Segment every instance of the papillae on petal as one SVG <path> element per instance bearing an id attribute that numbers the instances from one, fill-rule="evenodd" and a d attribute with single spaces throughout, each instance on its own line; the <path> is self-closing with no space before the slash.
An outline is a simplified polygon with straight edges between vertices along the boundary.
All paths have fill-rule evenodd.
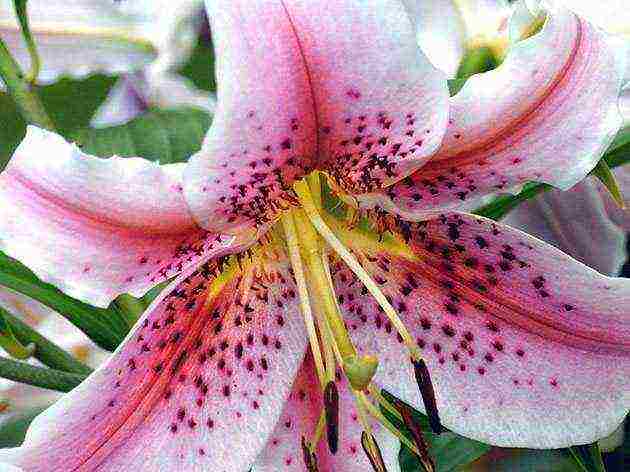
<path id="1" fill-rule="evenodd" d="M 105 306 L 120 293 L 142 294 L 151 287 L 175 275 L 210 253 L 222 253 L 230 246 L 231 237 L 222 238 L 196 226 L 188 212 L 182 193 L 181 165 L 161 166 L 143 159 L 113 157 L 104 160 L 84 153 L 77 146 L 67 142 L 57 134 L 34 127 L 29 127 L 25 138 L 0 177 L 0 193 L 3 203 L 0 209 L 0 250 L 28 266 L 43 281 L 51 283 L 72 296 L 99 306 Z"/>
<path id="2" fill-rule="evenodd" d="M 493 193 L 514 191 L 527 181 L 546 182 L 565 190 L 578 182 L 595 166 L 622 123 L 618 103 L 625 59 L 617 40 L 606 35 L 584 20 L 565 10 L 558 8 L 549 12 L 547 22 L 540 33 L 513 46 L 502 65 L 492 71 L 471 77 L 462 90 L 451 99 L 450 123 L 443 145 L 430 162 L 408 178 L 388 188 L 386 192 L 369 196 L 362 204 L 366 206 L 380 206 L 407 219 L 421 219 L 424 214 L 444 209 L 469 208 L 479 202 L 480 198 Z"/>
<path id="3" fill-rule="evenodd" d="M 298 311 L 297 290 L 282 253 L 267 256 L 263 264 L 244 262 L 243 269 L 221 273 L 216 260 L 183 274 L 155 301 L 111 359 L 79 386 L 34 420 L 21 448 L 0 450 L 0 461 L 17 465 L 31 472 L 57 470 L 86 470 L 119 471 L 123 470 L 182 471 L 248 471 L 275 426 L 305 353 L 307 340 L 301 317 L 295 315 Z"/>
<path id="4" fill-rule="evenodd" d="M 579 263 L 557 249 L 523 233 L 487 219 L 452 212 L 423 223 L 393 222 L 394 237 L 386 235 L 380 244 L 376 235 L 350 235 L 346 240 L 383 290 L 417 342 L 430 370 L 443 424 L 455 432 L 493 445 L 538 448 L 555 448 L 592 442 L 613 432 L 630 409 L 630 317 L 627 307 L 630 300 L 630 280 L 606 277 Z M 351 335 L 362 351 L 379 357 L 379 369 L 374 380 L 395 395 L 423 410 L 406 348 L 388 320 L 349 270 L 340 262 L 333 265 L 335 287 Z"/>

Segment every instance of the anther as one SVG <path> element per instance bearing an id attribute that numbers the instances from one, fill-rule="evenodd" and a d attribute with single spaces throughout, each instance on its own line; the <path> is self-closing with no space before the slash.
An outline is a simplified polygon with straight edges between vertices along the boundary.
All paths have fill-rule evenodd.
<path id="1" fill-rule="evenodd" d="M 380 449 L 373 436 L 365 431 L 362 431 L 361 441 L 364 451 L 368 457 L 371 464 L 375 472 L 387 472 L 382 456 Z"/>
<path id="2" fill-rule="evenodd" d="M 324 405 L 326 420 L 327 442 L 331 453 L 336 454 L 338 447 L 339 402 L 339 397 L 337 387 L 334 381 L 329 381 L 326 386 L 324 392 Z"/>
<path id="3" fill-rule="evenodd" d="M 432 431 L 436 434 L 440 434 L 442 431 L 442 427 L 439 416 L 436 402 L 435 393 L 428 369 L 424 360 L 422 359 L 412 359 L 415 377 L 420 391 Z"/>
<path id="4" fill-rule="evenodd" d="M 378 366 L 378 359 L 374 356 L 370 355 L 366 355 L 359 357 L 355 355 L 344 359 L 343 365 L 343 369 L 353 389 L 361 392 L 367 388 L 375 374 Z"/>
<path id="5" fill-rule="evenodd" d="M 312 450 L 310 444 L 309 445 L 302 435 L 301 442 L 304 462 L 308 472 L 318 472 L 317 458 L 315 454 Z"/>
<path id="6" fill-rule="evenodd" d="M 428 447 L 420 426 L 415 420 L 409 408 L 401 403 L 397 401 L 397 408 L 402 417 L 406 427 L 410 433 L 419 452 L 419 457 L 425 468 L 429 472 L 435 472 L 435 464 L 429 453 Z"/>

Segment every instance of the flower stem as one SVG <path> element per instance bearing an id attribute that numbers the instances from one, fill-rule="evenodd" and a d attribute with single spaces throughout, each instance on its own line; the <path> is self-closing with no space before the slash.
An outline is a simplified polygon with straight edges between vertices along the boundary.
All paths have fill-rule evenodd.
<path id="1" fill-rule="evenodd" d="M 0 357 L 0 377 L 9 379 L 18 382 L 61 392 L 68 392 L 81 383 L 86 377 L 86 375 L 65 372 L 58 370 L 33 366 L 26 363 L 12 360 Z"/>
<path id="2" fill-rule="evenodd" d="M 4 42 L 0 38 L 0 78 L 2 78 L 10 94 L 17 105 L 23 118 L 29 123 L 45 128 L 49 130 L 54 130 L 55 126 L 45 110 L 32 85 L 24 75 L 20 67 L 10 53 Z"/>
<path id="3" fill-rule="evenodd" d="M 63 349 L 40 334 L 8 312 L 0 308 L 0 313 L 10 326 L 17 339 L 24 345 L 33 344 L 37 347 L 32 355 L 41 362 L 49 367 L 66 372 L 84 375 L 88 375 L 92 372 L 91 368 L 81 362 Z"/>

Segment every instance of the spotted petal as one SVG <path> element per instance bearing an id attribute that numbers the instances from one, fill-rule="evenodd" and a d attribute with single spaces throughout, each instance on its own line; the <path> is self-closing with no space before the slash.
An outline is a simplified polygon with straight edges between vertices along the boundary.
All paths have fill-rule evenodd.
<path id="1" fill-rule="evenodd" d="M 386 194 L 379 194 L 365 200 L 364 204 L 382 206 L 410 219 L 417 219 L 423 214 L 445 208 L 460 208 L 473 205 L 483 196 L 496 192 L 513 191 L 529 180 L 544 182 L 566 189 L 580 181 L 595 165 L 621 125 L 618 102 L 625 59 L 617 41 L 566 10 L 556 9 L 550 11 L 542 32 L 513 46 L 504 63 L 495 70 L 472 77 L 460 92 L 451 99 L 450 125 L 442 147 L 429 163 L 409 178 L 389 188 Z"/>
<path id="2" fill-rule="evenodd" d="M 290 395 L 274 431 L 253 468 L 253 472 L 271 472 L 290 471 L 301 472 L 305 470 L 301 441 L 302 436 L 308 441 L 312 439 L 318 420 L 323 410 L 322 393 L 310 351 L 297 376 Z M 340 406 L 339 431 L 340 446 L 336 456 L 330 453 L 326 442 L 325 433 L 316 450 L 318 465 L 321 471 L 351 472 L 372 470 L 369 461 L 362 448 L 361 440 L 362 428 L 357 415 L 353 395 L 346 380 L 337 380 Z M 388 471 L 399 470 L 398 463 L 399 444 L 397 439 L 377 423 L 372 422 L 373 433 L 382 453 Z"/>
<path id="3" fill-rule="evenodd" d="M 43 280 L 52 284 L 74 297 L 104 307 L 118 294 L 127 292 L 140 295 L 154 285 L 178 273 L 208 253 L 225 250 L 232 238 L 222 239 L 196 226 L 189 215 L 181 191 L 181 166 L 163 166 L 138 158 L 119 158 L 101 159 L 85 154 L 56 134 L 30 126 L 27 135 L 0 178 L 0 195 L 3 203 L 0 209 L 0 249 L 24 263 Z"/>
<path id="4" fill-rule="evenodd" d="M 154 302 L 113 357 L 78 387 L 37 418 L 28 431 L 25 442 L 20 448 L 0 451 L 0 461 L 20 466 L 31 472 L 55 470 L 87 470 L 118 471 L 122 470 L 183 471 L 248 471 L 276 423 L 306 349 L 306 337 L 297 305 L 295 284 L 281 255 L 268 248 L 266 260 L 250 263 L 245 258 L 242 271 L 235 265 L 220 275 L 217 263 L 212 261 L 184 274 Z"/>
<path id="5" fill-rule="evenodd" d="M 589 443 L 612 433 L 630 409 L 630 319 L 627 308 L 630 298 L 630 281 L 603 276 L 543 242 L 518 231 L 486 219 L 453 213 L 418 224 L 400 223 L 395 237 L 386 236 L 380 245 L 376 236 L 349 234 L 346 243 L 354 249 L 397 310 L 426 359 L 435 385 L 438 408 L 444 424 L 455 432 L 493 445 L 541 448 L 553 448 Z M 340 263 L 333 265 L 336 289 L 352 336 L 362 350 L 378 356 L 380 361 L 376 381 L 394 394 L 423 410 L 422 403 L 405 348 L 382 312 L 345 267 Z"/>
<path id="6" fill-rule="evenodd" d="M 264 225 L 274 219 L 291 198 L 290 185 L 316 167 L 326 170 L 345 188 L 353 192 L 365 192 L 402 178 L 423 163 L 438 146 L 446 127 L 447 94 L 445 79 L 424 57 L 416 45 L 412 25 L 402 5 L 393 0 L 344 0 L 327 4 L 327 15 L 319 15 L 319 5 L 310 1 L 208 0 L 208 8 L 217 56 L 218 104 L 214 121 L 201 151 L 192 160 L 185 177 L 186 197 L 197 220 L 207 229 L 242 233 L 244 228 Z"/>
<path id="7" fill-rule="evenodd" d="M 602 273 L 609 275 L 616 275 L 627 258 L 625 247 L 625 232 L 610 220 L 609 214 L 623 216 L 627 211 L 619 210 L 605 189 L 593 177 L 580 183 L 568 191 L 552 190 L 521 204 L 507 215 L 503 222 L 511 226 L 524 231 L 557 247 L 578 260 Z"/>

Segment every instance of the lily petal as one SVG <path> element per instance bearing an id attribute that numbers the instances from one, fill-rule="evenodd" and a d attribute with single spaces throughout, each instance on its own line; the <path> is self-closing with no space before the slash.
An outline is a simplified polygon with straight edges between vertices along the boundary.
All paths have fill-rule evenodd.
<path id="1" fill-rule="evenodd" d="M 200 22 L 193 18 L 200 10 L 201 0 L 128 0 L 122 3 L 106 0 L 33 0 L 28 2 L 29 23 L 37 45 L 42 64 L 38 82 L 43 83 L 53 82 L 63 75 L 82 77 L 95 72 L 103 72 L 113 74 L 138 70 L 157 58 L 163 68 L 176 64 L 194 45 L 194 34 Z M 26 68 L 30 62 L 30 57 L 22 39 L 19 25 L 15 17 L 11 2 L 3 2 L 0 6 L 0 32 L 3 39 L 22 67 Z"/>
<path id="2" fill-rule="evenodd" d="M 301 441 L 302 436 L 308 441 L 313 435 L 323 408 L 321 387 L 317 375 L 310 350 L 297 376 L 290 395 L 274 431 L 253 468 L 253 472 L 304 471 L 306 467 L 302 456 Z M 370 463 L 362 448 L 361 439 L 362 429 L 354 404 L 354 397 L 345 378 L 337 381 L 340 405 L 339 432 L 340 445 L 337 454 L 333 455 L 329 451 L 325 438 L 320 441 L 316 450 L 319 471 L 351 472 L 371 470 Z M 399 471 L 398 458 L 399 444 L 397 439 L 377 423 L 371 422 L 375 438 L 380 448 L 388 471 Z"/>
<path id="3" fill-rule="evenodd" d="M 554 448 L 590 443 L 613 432 L 630 409 L 630 318 L 626 308 L 630 298 L 630 282 L 626 279 L 605 277 L 543 242 L 511 228 L 480 217 L 453 213 L 419 224 L 398 223 L 398 237 L 387 237 L 379 246 L 377 236 L 348 238 L 347 244 L 365 257 L 363 261 L 401 316 L 427 361 L 436 391 L 437 403 L 443 423 L 455 432 L 493 445 L 540 448 Z M 375 381 L 397 396 L 423 410 L 406 349 L 394 329 L 350 273 L 342 264 L 334 264 L 336 288 L 353 338 L 362 350 L 380 358 Z"/>
<path id="4" fill-rule="evenodd" d="M 403 177 L 422 164 L 441 142 L 447 120 L 447 92 L 445 79 L 424 57 L 416 45 L 411 23 L 402 5 L 393 0 L 344 0 L 328 5 L 326 15 L 318 14 L 316 3 L 300 0 L 246 1 L 208 0 L 207 4 L 217 56 L 218 104 L 214 121 L 200 153 L 193 157 L 185 175 L 185 194 L 193 213 L 202 226 L 212 230 L 242 233 L 244 229 L 269 223 L 291 200 L 290 184 L 318 166 L 332 174 L 341 186 L 353 192 L 365 192 Z"/>
<path id="5" fill-rule="evenodd" d="M 152 286 L 175 275 L 208 254 L 226 251 L 232 238 L 221 238 L 197 227 L 189 215 L 181 191 L 181 166 L 163 166 L 138 158 L 118 158 L 102 159 L 85 154 L 56 134 L 34 127 L 29 127 L 26 136 L 0 178 L 0 193 L 3 203 L 0 209 L 0 249 L 24 263 L 43 280 L 53 284 L 73 297 L 104 307 L 120 293 L 142 294 Z"/>
<path id="6" fill-rule="evenodd" d="M 627 7 L 627 3 L 622 0 L 601 0 L 598 2 L 593 2 L 581 0 L 555 0 L 589 21 L 608 32 L 614 34 L 622 34 L 630 36 L 630 12 Z"/>
<path id="7" fill-rule="evenodd" d="M 600 194 L 601 185 L 592 177 L 580 183 L 568 191 L 552 190 L 521 204 L 513 210 L 503 219 L 503 223 L 523 231 L 557 247 L 578 260 L 601 273 L 616 276 L 627 258 L 625 247 L 625 232 L 612 222 L 608 215 L 610 210 L 620 215 L 628 211 L 619 210 L 609 196 Z M 606 209 L 607 199 L 615 208 Z M 630 214 L 625 217 L 630 221 Z"/>
<path id="8" fill-rule="evenodd" d="M 515 191 L 526 181 L 546 182 L 563 189 L 569 188 L 583 178 L 595 165 L 621 125 L 618 102 L 625 61 L 623 48 L 618 47 L 618 42 L 566 10 L 558 9 L 549 11 L 547 22 L 540 33 L 513 46 L 504 63 L 493 71 L 473 76 L 459 93 L 452 98 L 450 125 L 442 147 L 429 163 L 409 178 L 366 200 L 363 205 L 384 207 L 408 219 L 419 219 L 424 214 L 442 209 L 468 208 L 476 204 L 480 198 L 491 193 Z"/>
<path id="9" fill-rule="evenodd" d="M 510 14 L 510 8 L 507 2 L 503 0 L 471 0 L 464 2 L 460 2 L 452 0 L 434 0 L 429 2 L 420 0 L 403 0 L 417 29 L 417 37 L 419 45 L 431 61 L 450 78 L 455 78 L 462 59 L 469 47 L 475 47 L 477 42 L 483 44 L 493 42 L 503 36 L 507 38 L 507 21 Z"/>
<path id="10" fill-rule="evenodd" d="M 29 471 L 70 470 L 234 471 L 248 471 L 276 423 L 306 349 L 306 334 L 298 311 L 297 292 L 286 261 L 278 254 L 260 263 L 251 263 L 242 270 L 221 273 L 215 260 L 183 275 L 154 302 L 113 357 L 79 386 L 34 420 L 27 434 L 25 442 L 20 448 L 0 450 L 0 461 L 20 466 Z"/>

